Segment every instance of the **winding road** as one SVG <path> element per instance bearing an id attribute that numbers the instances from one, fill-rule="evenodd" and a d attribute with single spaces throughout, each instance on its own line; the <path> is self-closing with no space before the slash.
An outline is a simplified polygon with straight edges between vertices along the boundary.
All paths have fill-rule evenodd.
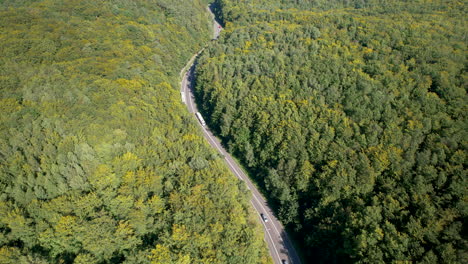
<path id="1" fill-rule="evenodd" d="M 211 132 L 208 127 L 202 125 L 198 122 L 203 132 L 204 137 L 208 140 L 209 144 L 219 151 L 224 157 L 225 161 L 229 168 L 240 180 L 244 181 L 248 188 L 252 194 L 251 204 L 258 214 L 258 216 L 263 225 L 265 232 L 265 239 L 268 245 L 274 263 L 282 264 L 285 259 L 289 263 L 300 264 L 300 259 L 297 254 L 283 226 L 278 219 L 274 216 L 273 212 L 267 203 L 265 199 L 252 183 L 248 177 L 232 157 L 223 147 L 220 142 Z M 196 58 L 203 50 L 203 48 L 199 53 L 195 54 L 185 67 L 181 70 L 181 91 L 182 101 L 186 104 L 189 111 L 196 119 L 195 115 L 198 111 L 197 106 L 194 99 L 193 88 L 194 71 Z M 213 18 L 214 39 L 218 38 L 222 28 L 216 21 L 209 7 L 208 9 Z M 261 214 L 263 214 L 268 220 L 262 219 Z"/>

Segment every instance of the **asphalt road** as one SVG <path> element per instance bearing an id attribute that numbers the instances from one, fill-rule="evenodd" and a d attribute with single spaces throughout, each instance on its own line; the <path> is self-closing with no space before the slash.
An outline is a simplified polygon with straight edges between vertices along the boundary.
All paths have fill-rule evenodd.
<path id="1" fill-rule="evenodd" d="M 225 161 L 229 168 L 240 180 L 244 181 L 248 188 L 252 194 L 251 204 L 256 211 L 265 231 L 265 239 L 269 248 L 271 256 L 275 263 L 281 264 L 282 260 L 286 260 L 290 263 L 299 264 L 300 260 L 283 226 L 274 215 L 271 209 L 264 198 L 252 183 L 248 177 L 231 156 L 223 147 L 220 142 L 211 132 L 208 127 L 204 127 L 198 121 L 205 137 L 208 140 L 209 144 L 219 151 L 224 157 Z M 193 88 L 193 82 L 196 56 L 201 52 L 195 54 L 186 66 L 181 72 L 182 77 L 181 88 L 182 101 L 187 105 L 189 112 L 191 112 L 196 120 L 195 114 L 198 110 L 194 99 Z M 213 19 L 213 23 L 214 39 L 217 39 L 222 29 L 220 25 Z M 264 221 L 259 214 L 265 215 L 269 221 Z M 211 14 L 211 10 L 208 7 L 208 10 Z"/>

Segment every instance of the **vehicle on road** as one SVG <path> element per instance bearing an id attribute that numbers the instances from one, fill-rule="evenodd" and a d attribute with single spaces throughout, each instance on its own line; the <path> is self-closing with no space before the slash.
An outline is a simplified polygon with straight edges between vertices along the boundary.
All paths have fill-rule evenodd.
<path id="1" fill-rule="evenodd" d="M 202 126 L 205 127 L 206 125 L 206 123 L 203 118 L 201 114 L 200 113 L 199 111 L 198 113 L 197 111 L 196 116 Z"/>
<path id="2" fill-rule="evenodd" d="M 264 239 L 267 241 L 270 251 L 270 256 L 274 259 L 274 263 L 282 263 L 282 264 L 291 262 L 299 264 L 301 263 L 295 253 L 287 234 L 283 235 L 284 229 L 280 222 L 272 216 L 272 220 L 267 218 L 268 206 L 265 207 L 261 205 L 267 203 L 261 195 L 257 196 L 254 195 L 251 199 L 252 206 L 259 215 L 264 223 L 271 222 L 267 224 L 263 224 L 265 233 L 271 239 Z M 181 84 L 181 91 L 184 92 L 181 96 L 185 95 L 186 105 L 190 113 L 195 113 L 196 117 L 202 126 L 203 135 L 210 145 L 216 149 L 218 149 L 220 157 L 223 158 L 233 174 L 237 176 L 242 181 L 246 182 L 246 188 L 253 192 L 255 187 L 256 186 L 249 187 L 249 179 L 237 165 L 236 161 L 232 158 L 223 146 L 218 144 L 214 136 L 210 136 L 209 129 L 202 115 L 199 111 L 195 102 L 195 97 L 191 90 L 194 80 L 194 75 L 193 68 L 195 64 L 193 59 L 191 59 L 184 69 L 188 70 Z M 213 28 L 214 32 L 212 41 L 216 41 L 220 33 L 223 29 L 221 25 L 215 23 Z M 194 55 L 194 59 L 205 49 L 203 48 L 200 52 Z M 288 258 L 289 262 L 282 258 Z M 278 225 L 280 230 L 277 230 Z"/>

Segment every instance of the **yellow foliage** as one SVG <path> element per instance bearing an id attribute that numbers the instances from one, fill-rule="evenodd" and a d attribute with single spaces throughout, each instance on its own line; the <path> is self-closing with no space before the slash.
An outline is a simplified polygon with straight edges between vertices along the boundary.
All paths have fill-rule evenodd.
<path id="1" fill-rule="evenodd" d="M 22 108 L 22 106 L 18 103 L 16 99 L 10 98 L 3 98 L 1 99 L 0 100 L 0 112 L 4 114 L 10 114 L 21 110 Z M 0 82 L 1 84 L 1 80 L 0 78 Z M 0 77 L 1 79 L 1 75 Z"/>
<path id="2" fill-rule="evenodd" d="M 165 246 L 159 244 L 155 246 L 157 247 L 151 251 L 151 255 L 149 257 L 151 261 L 152 264 L 172 264 L 170 250 Z"/>
<path id="3" fill-rule="evenodd" d="M 251 41 L 246 41 L 244 47 L 245 50 L 247 50 L 251 47 L 252 43 Z"/>
<path id="4" fill-rule="evenodd" d="M 18 262 L 18 258 L 20 255 L 20 253 L 18 249 L 10 247 L 5 246 L 0 248 L 0 263 L 9 264 L 19 263 Z"/>
<path id="5" fill-rule="evenodd" d="M 91 254 L 78 254 L 73 263 L 76 264 L 90 264 L 99 263 L 98 259 L 97 259 Z"/>
<path id="6" fill-rule="evenodd" d="M 423 128 L 423 124 L 420 121 L 416 120 L 408 120 L 408 123 L 407 128 L 410 130 L 422 129 Z"/>
<path id="7" fill-rule="evenodd" d="M 184 225 L 182 225 L 174 224 L 172 230 L 172 239 L 177 242 L 183 242 L 189 239 L 189 235 L 188 231 Z"/>
<path id="8" fill-rule="evenodd" d="M 375 230 L 375 232 L 378 236 L 378 240 L 382 240 L 384 236 L 383 230 L 379 227 L 376 227 Z"/>
<path id="9" fill-rule="evenodd" d="M 213 224 L 210 224 L 212 231 L 215 234 L 221 234 L 219 233 L 223 232 L 224 228 L 222 224 L 218 222 L 217 222 Z"/>
<path id="10" fill-rule="evenodd" d="M 131 226 L 127 221 L 119 221 L 115 234 L 117 236 L 123 238 L 127 238 L 131 236 L 134 236 L 134 231 Z"/>
<path id="11" fill-rule="evenodd" d="M 339 163 L 338 162 L 337 160 L 331 160 L 333 161 L 329 161 L 327 165 L 328 165 L 328 167 L 332 168 L 337 167 L 335 166 Z"/>
<path id="12" fill-rule="evenodd" d="M 194 141 L 199 139 L 199 136 L 198 136 L 194 134 L 190 133 L 191 134 L 186 134 L 183 136 L 183 140 L 188 141 Z"/>
<path id="13" fill-rule="evenodd" d="M 389 148 L 385 147 L 381 144 L 377 145 L 379 146 L 374 146 L 367 149 L 367 152 L 371 154 L 371 156 L 377 163 L 376 169 L 378 169 L 378 171 L 382 171 L 386 169 L 390 164 L 389 155 Z"/>
<path id="14" fill-rule="evenodd" d="M 90 181 L 91 185 L 97 189 L 102 189 L 110 185 L 110 186 L 114 186 L 118 184 L 118 179 L 116 175 L 114 174 L 109 166 L 105 164 L 100 164 L 96 169 L 88 178 L 89 182 Z"/>
<path id="15" fill-rule="evenodd" d="M 176 263 L 177 264 L 190 264 L 191 262 L 191 260 L 190 255 L 185 255 L 179 254 L 178 259 Z"/>
<path id="16" fill-rule="evenodd" d="M 124 162 L 125 161 L 135 161 L 139 160 L 137 156 L 134 154 L 130 152 L 128 152 L 124 154 L 122 158 Z"/>
<path id="17" fill-rule="evenodd" d="M 77 218 L 74 216 L 65 216 L 61 217 L 57 224 L 54 228 L 56 232 L 57 235 L 73 235 L 77 226 Z"/>
<path id="18" fill-rule="evenodd" d="M 132 90 L 137 90 L 142 88 L 144 84 L 141 80 L 130 80 L 119 78 L 121 79 L 117 79 L 116 81 L 119 85 L 123 86 Z"/>
<path id="19" fill-rule="evenodd" d="M 165 205 L 164 200 L 157 196 L 153 196 L 148 202 L 148 206 L 149 206 L 152 212 L 157 214 L 162 213 L 165 207 Z"/>

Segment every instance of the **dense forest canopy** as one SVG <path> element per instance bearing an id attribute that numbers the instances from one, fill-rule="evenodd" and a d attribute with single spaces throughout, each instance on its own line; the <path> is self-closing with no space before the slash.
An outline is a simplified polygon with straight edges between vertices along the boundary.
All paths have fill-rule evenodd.
<path id="1" fill-rule="evenodd" d="M 466 228 L 467 213 L 467 93 L 467 1 L 387 1 L 383 0 L 333 1 L 259 1 L 219 0 L 217 12 L 226 27 L 219 41 L 212 44 L 201 59 L 197 68 L 197 96 L 209 124 L 222 138 L 224 142 L 241 160 L 270 198 L 280 219 L 294 232 L 307 259 L 327 263 L 464 263 L 468 262 Z"/>
<path id="2" fill-rule="evenodd" d="M 79 0 L 8 1 L 0 3 L 0 263 L 270 263 L 260 227 L 248 204 L 249 194 L 243 185 L 229 173 L 218 155 L 207 146 L 195 122 L 180 101 L 179 88 L 179 72 L 189 58 L 210 40 L 212 26 L 203 0 L 171 0 L 101 1 Z"/>

